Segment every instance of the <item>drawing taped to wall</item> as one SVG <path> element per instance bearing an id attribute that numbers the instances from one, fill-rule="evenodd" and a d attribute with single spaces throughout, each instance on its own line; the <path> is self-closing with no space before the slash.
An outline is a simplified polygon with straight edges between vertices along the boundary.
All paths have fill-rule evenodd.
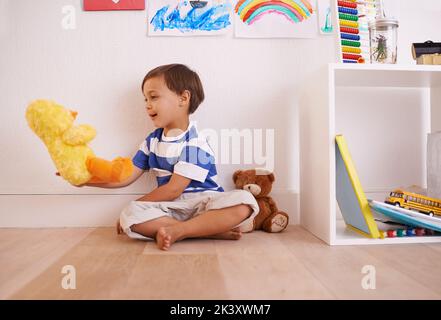
<path id="1" fill-rule="evenodd" d="M 328 35 L 332 35 L 334 32 L 333 22 L 332 17 L 331 0 L 318 0 L 317 3 L 318 14 L 319 26 L 319 30 L 321 34 Z"/>
<path id="2" fill-rule="evenodd" d="M 313 38 L 317 36 L 317 17 L 315 5 L 315 1 L 309 0 L 241 0 L 236 2 L 235 9 L 235 33 L 237 37 L 252 38 Z"/>
<path id="3" fill-rule="evenodd" d="M 179 0 L 157 0 L 149 2 L 149 7 L 148 11 L 149 17 L 149 29 L 148 34 L 154 36 L 184 36 L 207 35 L 218 35 L 227 33 L 231 25 L 232 3 L 228 0 L 189 1 Z"/>

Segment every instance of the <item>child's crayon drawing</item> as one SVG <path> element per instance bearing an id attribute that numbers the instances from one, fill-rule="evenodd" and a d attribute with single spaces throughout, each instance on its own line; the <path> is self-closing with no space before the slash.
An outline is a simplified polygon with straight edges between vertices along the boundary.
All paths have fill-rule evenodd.
<path id="1" fill-rule="evenodd" d="M 253 38 L 313 38 L 317 36 L 317 15 L 315 1 L 309 0 L 241 0 L 236 2 L 235 6 L 236 32 L 236 37 Z"/>
<path id="2" fill-rule="evenodd" d="M 170 35 L 174 36 L 187 35 L 216 35 L 225 33 L 231 25 L 231 18 L 232 6 L 229 0 L 196 1 L 156 0 L 149 3 L 149 35 Z"/>
<path id="3" fill-rule="evenodd" d="M 323 34 L 333 34 L 334 30 L 332 17 L 331 0 L 318 0 L 318 13 L 319 23 L 320 33 Z"/>

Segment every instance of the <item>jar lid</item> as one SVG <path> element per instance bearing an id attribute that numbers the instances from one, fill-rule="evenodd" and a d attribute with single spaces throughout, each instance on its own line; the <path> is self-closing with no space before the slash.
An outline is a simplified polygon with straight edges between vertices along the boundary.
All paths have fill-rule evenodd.
<path id="1" fill-rule="evenodd" d="M 393 18 L 388 18 L 384 17 L 386 18 L 377 18 L 374 20 L 369 22 L 369 28 L 384 27 L 398 27 L 399 25 L 399 23 L 397 19 Z"/>

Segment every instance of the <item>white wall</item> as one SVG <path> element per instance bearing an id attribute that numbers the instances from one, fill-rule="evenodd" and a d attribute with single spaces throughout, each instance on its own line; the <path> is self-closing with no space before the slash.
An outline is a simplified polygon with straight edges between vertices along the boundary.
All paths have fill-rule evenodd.
<path id="1" fill-rule="evenodd" d="M 431 40 L 435 42 L 441 42 L 440 28 L 441 26 L 441 1 L 437 0 L 421 0 L 417 1 L 405 0 L 384 0 L 386 15 L 394 16 L 398 18 L 400 24 L 399 28 L 398 51 L 398 63 L 403 64 L 415 64 L 411 52 L 411 44 Z"/>
<path id="2" fill-rule="evenodd" d="M 55 169 L 44 147 L 27 126 L 24 116 L 26 105 L 35 98 L 50 98 L 78 111 L 77 123 L 91 123 L 99 133 L 91 145 L 98 156 L 112 158 L 118 155 L 131 156 L 138 145 L 153 128 L 144 112 L 144 103 L 140 85 L 145 73 L 158 65 L 177 62 L 186 64 L 198 72 L 204 84 L 206 100 L 192 117 L 201 129 L 275 129 L 275 168 L 276 182 L 272 194 L 281 208 L 290 213 L 293 224 L 299 221 L 298 203 L 299 181 L 297 96 L 303 81 L 310 74 L 325 64 L 335 61 L 333 37 L 320 37 L 311 40 L 291 39 L 236 39 L 232 33 L 221 37 L 198 37 L 184 38 L 147 36 L 147 11 L 83 12 L 81 0 L 0 0 L 0 100 L 1 112 L 0 141 L 1 145 L 0 226 L 66 226 L 111 225 L 126 202 L 153 188 L 151 177 L 145 177 L 126 189 L 108 190 L 72 187 L 54 175 Z M 411 1 L 389 1 L 387 9 L 400 19 L 399 63 L 412 63 L 410 44 L 415 41 L 437 40 L 441 24 L 441 1 L 433 0 L 418 1 L 420 10 L 415 11 Z M 222 184 L 227 190 L 232 188 L 231 176 L 236 169 L 254 167 L 248 164 L 218 165 Z M 76 30 L 64 30 L 61 26 L 64 5 L 73 5 L 76 10 Z"/>

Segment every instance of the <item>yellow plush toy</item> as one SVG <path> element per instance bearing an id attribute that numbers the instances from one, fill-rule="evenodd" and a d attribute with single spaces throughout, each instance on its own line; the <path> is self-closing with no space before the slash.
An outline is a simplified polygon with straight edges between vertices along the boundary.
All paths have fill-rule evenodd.
<path id="1" fill-rule="evenodd" d="M 130 177 L 133 171 L 133 165 L 130 159 L 118 157 L 112 161 L 108 161 L 96 157 L 91 149 L 87 145 L 96 135 L 95 129 L 89 125 L 80 125 L 74 126 L 74 121 L 76 117 L 77 113 L 66 109 L 60 105 L 52 101 L 44 100 L 36 100 L 29 105 L 26 112 L 26 118 L 30 127 L 34 132 L 44 143 L 48 149 L 50 155 L 60 175 L 66 180 L 74 185 L 81 185 L 88 182 L 93 183 L 122 182 Z"/>

